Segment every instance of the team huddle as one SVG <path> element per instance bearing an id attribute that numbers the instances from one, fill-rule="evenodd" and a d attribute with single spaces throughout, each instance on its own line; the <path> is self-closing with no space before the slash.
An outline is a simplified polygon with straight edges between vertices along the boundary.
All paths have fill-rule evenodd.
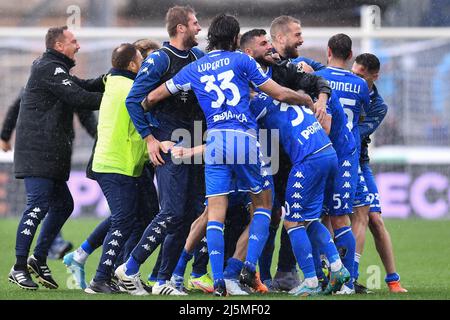
<path id="1" fill-rule="evenodd" d="M 279 16 L 271 22 L 269 36 L 264 29 L 253 29 L 241 35 L 239 22 L 232 16 L 221 14 L 214 17 L 208 29 L 206 52 L 199 50 L 196 35 L 202 30 L 191 7 L 174 6 L 166 14 L 166 25 L 170 40 L 161 47 L 148 40 L 122 44 L 112 52 L 112 69 L 102 80 L 103 84 L 95 146 L 87 171 L 88 177 L 97 181 L 107 199 L 112 215 L 97 226 L 78 249 L 65 255 L 63 261 L 71 273 L 77 288 L 91 294 L 113 294 L 124 292 L 134 295 L 185 295 L 193 291 L 202 291 L 216 296 L 262 294 L 270 292 L 283 292 L 297 296 L 370 293 L 358 280 L 359 262 L 363 250 L 366 230 L 369 225 L 387 274 L 385 280 L 391 292 L 406 292 L 396 271 L 391 241 L 382 219 L 377 188 L 369 165 L 368 148 L 370 137 L 384 118 L 387 108 L 374 83 L 379 74 L 380 62 L 374 54 L 364 53 L 355 58 L 351 70 L 346 70 L 352 58 L 352 40 L 346 34 L 336 34 L 329 39 L 327 49 L 328 66 L 299 55 L 297 49 L 303 42 L 300 21 L 290 16 Z M 49 211 L 54 215 L 52 202 L 44 208 L 29 199 L 17 232 L 16 262 L 9 275 L 9 280 L 25 289 L 38 289 L 29 274 L 34 274 L 46 288 L 58 288 L 46 263 L 46 248 L 60 230 L 68 215 L 53 227 L 42 228 L 34 254 L 27 258 L 37 226 Z M 91 281 L 87 284 L 84 267 L 89 255 L 99 247 L 102 251 L 96 272 Z M 159 254 L 155 267 L 146 281 L 141 278 L 140 267 L 159 248 Z M 271 274 L 276 234 L 281 227 L 276 275 Z M 60 43 L 74 37 L 69 30 L 62 28 Z M 192 272 L 185 282 L 186 265 L 192 260 Z M 26 186 L 31 185 L 29 175 L 23 174 Z M 302 281 L 297 270 L 297 264 L 303 274 Z M 50 225 L 50 215 L 43 224 Z M 58 51 L 57 45 L 47 50 Z"/>

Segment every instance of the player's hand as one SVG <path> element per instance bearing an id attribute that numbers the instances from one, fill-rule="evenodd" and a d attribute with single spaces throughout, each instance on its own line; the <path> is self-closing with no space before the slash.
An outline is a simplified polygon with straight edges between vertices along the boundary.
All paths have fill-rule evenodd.
<path id="1" fill-rule="evenodd" d="M 320 94 L 319 98 L 314 104 L 314 109 L 315 115 L 319 122 L 319 123 L 323 123 L 321 122 L 325 121 L 325 117 L 328 115 L 326 110 L 327 104 L 327 95 L 325 94 Z"/>
<path id="2" fill-rule="evenodd" d="M 314 70 L 310 65 L 303 61 L 299 62 L 299 63 L 301 66 L 301 70 L 304 72 L 309 73 L 313 73 L 314 71 Z"/>
<path id="3" fill-rule="evenodd" d="M 192 148 L 186 148 L 179 146 L 177 146 L 173 148 L 172 147 L 171 152 L 172 156 L 177 159 L 186 158 L 190 158 L 193 154 Z"/>
<path id="4" fill-rule="evenodd" d="M 8 152 L 8 151 L 12 150 L 11 143 L 8 141 L 7 141 L 0 139 L 0 147 L 4 152 Z"/>
<path id="5" fill-rule="evenodd" d="M 150 160 L 154 166 L 157 166 L 162 165 L 165 163 L 161 156 L 160 151 L 161 150 L 165 153 L 167 153 L 167 150 L 163 144 L 158 140 L 151 135 L 150 135 L 145 138 L 147 144 L 147 148 Z"/>

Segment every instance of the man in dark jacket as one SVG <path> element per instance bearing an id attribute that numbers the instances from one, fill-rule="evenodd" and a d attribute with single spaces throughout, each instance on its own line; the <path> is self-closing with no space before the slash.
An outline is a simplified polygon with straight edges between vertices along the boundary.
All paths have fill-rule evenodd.
<path id="1" fill-rule="evenodd" d="M 20 104 L 24 90 L 24 88 L 22 88 L 18 96 L 10 106 L 7 111 L 7 113 L 2 126 L 0 134 L 0 149 L 6 152 L 12 150 L 11 141 L 12 135 L 16 125 L 20 107 Z M 69 251 L 74 247 L 71 242 L 65 240 L 59 232 L 51 246 L 48 253 L 48 258 L 53 259 L 61 259 Z M 87 110 L 74 110 L 78 117 L 81 124 L 91 137 L 95 139 L 97 132 L 97 119 L 93 111 Z"/>
<path id="2" fill-rule="evenodd" d="M 102 77 L 94 80 L 82 80 L 68 73 L 75 64 L 74 57 L 80 48 L 74 35 L 65 27 L 49 28 L 46 37 L 46 52 L 39 58 L 33 62 L 30 75 L 21 100 L 16 135 L 14 159 L 14 170 L 16 178 L 24 179 L 27 196 L 27 205 L 18 227 L 16 239 L 16 262 L 9 275 L 9 280 L 23 288 L 35 290 L 38 286 L 32 280 L 29 272 L 35 274 L 42 285 L 55 290 L 58 286 L 52 277 L 46 262 L 48 250 L 55 237 L 73 210 L 73 200 L 66 183 L 70 173 L 73 133 L 73 113 L 76 108 L 91 110 L 98 110 L 101 101 L 104 85 Z M 44 222 L 33 255 L 27 258 L 37 227 L 48 213 L 48 217 Z"/>

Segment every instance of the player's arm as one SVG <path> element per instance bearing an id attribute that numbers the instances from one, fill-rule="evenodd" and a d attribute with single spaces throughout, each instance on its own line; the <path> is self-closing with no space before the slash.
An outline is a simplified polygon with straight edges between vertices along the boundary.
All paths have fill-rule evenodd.
<path id="1" fill-rule="evenodd" d="M 157 104 L 161 101 L 167 98 L 171 95 L 170 91 L 167 88 L 165 82 L 158 87 L 154 90 L 149 93 L 142 102 L 141 105 L 145 111 L 149 111 Z"/>
<path id="2" fill-rule="evenodd" d="M 21 98 L 23 93 L 23 89 L 21 89 L 20 93 L 13 103 L 8 109 L 7 113 L 2 126 L 0 137 L 0 148 L 6 152 L 11 150 L 12 148 L 10 140 L 13 132 L 16 126 L 18 115 L 19 114 Z"/>
<path id="3" fill-rule="evenodd" d="M 363 139 L 370 136 L 379 126 L 385 117 L 387 113 L 388 108 L 381 97 L 378 97 L 369 104 L 369 108 L 366 109 L 366 114 L 364 118 L 360 120 L 358 125 L 360 133 L 360 135 Z"/>
<path id="4" fill-rule="evenodd" d="M 294 105 L 303 105 L 308 107 L 312 110 L 315 110 L 314 104 L 311 97 L 304 93 L 297 92 L 288 88 L 281 86 L 271 79 L 268 79 L 266 82 L 259 86 L 259 89 L 275 99 L 279 101 Z"/>

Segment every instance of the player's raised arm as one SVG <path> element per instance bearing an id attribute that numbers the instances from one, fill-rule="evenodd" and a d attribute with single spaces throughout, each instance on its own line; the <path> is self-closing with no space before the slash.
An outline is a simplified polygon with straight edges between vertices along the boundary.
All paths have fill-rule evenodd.
<path id="1" fill-rule="evenodd" d="M 270 79 L 263 84 L 259 86 L 259 89 L 266 93 L 275 99 L 279 101 L 294 105 L 304 105 L 308 107 L 312 110 L 314 110 L 314 104 L 310 96 L 304 93 L 297 92 L 285 87 L 281 86 L 271 79 Z"/>

